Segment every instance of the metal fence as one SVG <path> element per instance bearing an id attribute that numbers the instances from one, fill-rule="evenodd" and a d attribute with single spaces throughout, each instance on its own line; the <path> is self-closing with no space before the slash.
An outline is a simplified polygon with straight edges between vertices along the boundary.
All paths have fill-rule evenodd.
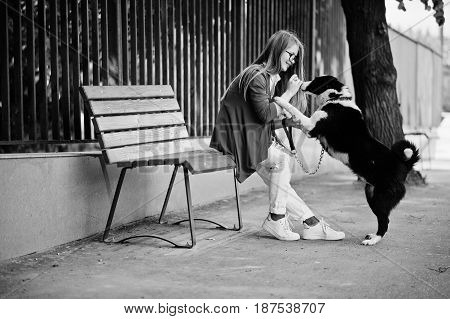
<path id="1" fill-rule="evenodd" d="M 93 141 L 92 125 L 80 99 L 78 89 L 79 85 L 154 84 L 169 84 L 173 87 L 192 135 L 210 135 L 219 106 L 219 101 L 231 79 L 256 57 L 271 34 L 280 28 L 296 31 L 307 47 L 305 63 L 307 78 L 319 70 L 340 76 L 345 55 L 345 25 L 340 1 L 299 0 L 145 0 L 0 0 L 0 58 L 1 128 L 0 145 L 35 143 L 68 143 Z M 323 56 L 323 61 L 316 65 L 314 61 Z"/>
<path id="2" fill-rule="evenodd" d="M 394 64 L 397 71 L 397 92 L 403 118 L 403 123 L 404 127 L 410 130 L 427 130 L 438 126 L 441 121 L 442 103 L 442 82 L 443 66 L 442 55 L 431 48 L 399 32 L 392 28 L 389 28 L 389 34 L 393 57 Z"/>

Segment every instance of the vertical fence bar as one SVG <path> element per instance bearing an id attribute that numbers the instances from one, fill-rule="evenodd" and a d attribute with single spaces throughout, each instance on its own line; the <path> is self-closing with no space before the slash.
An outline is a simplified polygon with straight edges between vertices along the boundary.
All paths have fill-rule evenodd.
<path id="1" fill-rule="evenodd" d="M 278 25 L 279 21 L 278 16 L 278 6 L 279 6 L 278 2 L 273 1 L 271 5 L 272 19 L 272 30 L 271 34 L 279 30 Z"/>
<path id="2" fill-rule="evenodd" d="M 167 31 L 167 0 L 161 0 L 160 5 L 161 3 L 160 10 L 160 23 L 161 23 L 160 27 L 161 35 L 160 33 L 161 47 L 161 54 L 162 58 L 161 62 L 162 66 L 162 84 L 168 84 L 168 54 Z"/>
<path id="3" fill-rule="evenodd" d="M 269 37 L 274 33 L 277 31 L 275 25 L 275 16 L 276 18 L 275 11 L 275 3 L 274 1 L 270 1 L 270 26 L 269 33 L 268 37 Z M 300 18 L 297 19 L 300 20 Z M 297 0 L 296 2 L 298 2 Z"/>
<path id="4" fill-rule="evenodd" d="M 82 61 L 83 81 L 83 85 L 90 85 L 89 70 L 89 62 L 90 58 L 89 45 L 89 8 L 88 4 L 89 4 L 88 0 L 82 0 L 81 10 L 82 28 Z"/>
<path id="5" fill-rule="evenodd" d="M 183 38 L 182 19 L 182 0 L 174 0 L 175 22 L 175 31 L 176 49 L 175 47 L 176 55 L 176 62 L 177 70 L 176 77 L 174 83 L 176 83 L 176 95 L 181 108 L 181 112 L 185 113 L 184 112 L 184 97 L 183 93 L 185 89 L 184 82 L 184 62 L 183 57 L 185 48 L 182 43 Z"/>
<path id="6" fill-rule="evenodd" d="M 138 7 L 137 5 L 138 15 L 138 35 L 139 39 L 138 43 L 139 61 L 139 84 L 144 85 L 146 80 L 145 75 L 146 70 L 145 61 L 145 24 L 145 9 L 143 1 L 138 1 Z"/>
<path id="7" fill-rule="evenodd" d="M 220 65 L 221 81 L 221 96 L 224 93 L 228 84 L 227 82 L 226 69 L 226 47 L 225 32 L 226 28 L 225 11 L 225 3 L 223 3 L 227 0 L 219 0 L 220 23 L 220 37 L 221 53 L 220 51 L 221 57 Z"/>
<path id="8" fill-rule="evenodd" d="M 317 35 L 316 22 L 316 0 L 312 0 L 311 10 L 310 15 L 311 18 L 310 23 L 310 40 L 309 38 L 310 46 L 309 54 L 310 60 L 310 69 L 309 71 L 310 79 L 313 79 L 315 75 L 315 71 L 316 65 L 315 60 L 316 44 L 315 40 Z"/>
<path id="9" fill-rule="evenodd" d="M 91 0 L 91 11 L 92 21 L 91 25 L 92 31 L 91 39 L 92 49 L 92 60 L 93 67 L 92 71 L 93 75 L 93 85 L 100 85 L 100 63 L 99 30 L 99 26 L 98 17 L 99 15 L 98 0 Z"/>
<path id="10" fill-rule="evenodd" d="M 71 138 L 70 104 L 69 71 L 69 47 L 68 24 L 69 20 L 68 13 L 68 0 L 60 0 L 61 36 L 61 70 L 62 80 L 61 78 L 62 91 L 60 103 L 62 109 L 63 127 L 63 135 L 65 140 L 70 140 Z"/>
<path id="11" fill-rule="evenodd" d="M 189 131 L 190 129 L 190 92 L 191 82 L 190 65 L 191 67 L 190 58 L 190 45 L 189 41 L 190 29 L 191 27 L 189 23 L 190 16 L 189 11 L 189 5 L 188 0 L 182 0 L 182 13 L 183 35 L 183 62 L 184 60 L 183 69 L 183 81 L 184 85 L 183 96 L 183 112 L 185 121 L 188 126 Z"/>
<path id="12" fill-rule="evenodd" d="M 26 34 L 27 46 L 27 66 L 26 79 L 28 91 L 28 98 L 27 102 L 28 108 L 28 120 L 26 121 L 30 140 L 37 140 L 36 125 L 37 120 L 36 113 L 36 98 L 35 75 L 35 23 L 34 14 L 35 10 L 34 5 L 32 0 L 27 0 L 26 3 L 27 30 Z M 7 61 L 6 59 L 1 61 Z"/>
<path id="13" fill-rule="evenodd" d="M 154 71 L 153 64 L 153 44 L 154 40 L 153 33 L 153 0 L 148 0 L 146 3 L 146 20 L 147 38 L 146 36 L 147 46 L 147 83 L 152 85 L 154 82 L 154 74 L 153 76 Z"/>
<path id="14" fill-rule="evenodd" d="M 260 14 L 261 14 L 262 27 L 261 32 L 262 39 L 262 43 L 265 44 L 268 32 L 268 26 L 269 28 L 268 21 L 268 16 L 269 12 L 268 3 L 269 5 L 268 0 L 261 0 L 262 2 L 262 10 Z"/>
<path id="15" fill-rule="evenodd" d="M 14 127 L 13 133 L 14 139 L 23 140 L 24 134 L 24 129 L 23 96 L 23 72 L 22 49 L 22 14 L 20 1 L 15 1 L 13 9 L 14 9 L 13 20 L 13 27 L 14 69 L 14 111 L 12 115 Z"/>
<path id="16" fill-rule="evenodd" d="M 244 2 L 238 1 L 237 3 L 239 11 L 238 19 L 238 23 L 239 37 L 237 43 L 239 59 L 239 67 L 238 67 L 236 75 L 240 73 L 244 66 L 245 60 L 246 48 L 241 44 L 246 42 L 246 32 L 247 26 L 246 28 L 245 13 L 245 0 Z"/>
<path id="17" fill-rule="evenodd" d="M 252 53 L 251 51 L 252 56 L 252 60 L 253 60 L 258 56 L 259 50 L 259 44 L 260 40 L 259 35 L 259 26 L 261 17 L 260 16 L 259 12 L 261 4 L 260 1 L 256 0 L 252 0 L 251 7 L 251 13 L 252 17 L 251 22 L 252 23 L 251 30 L 251 37 Z"/>
<path id="18" fill-rule="evenodd" d="M 209 21 L 209 45 L 208 49 L 209 63 L 209 82 L 209 102 L 207 106 L 209 113 L 208 123 L 206 135 L 211 135 L 213 123 L 214 123 L 215 113 L 216 98 L 215 97 L 215 89 L 217 85 L 217 80 L 215 64 L 216 65 L 215 45 L 216 46 L 214 35 L 215 35 L 214 23 L 215 21 L 215 5 L 216 1 L 208 1 Z"/>
<path id="19" fill-rule="evenodd" d="M 209 97 L 208 82 L 209 77 L 210 79 L 209 68 L 208 51 L 209 27 L 208 18 L 209 20 L 208 5 L 209 1 L 203 1 L 201 6 L 202 16 L 201 21 L 202 21 L 201 25 L 202 29 L 200 30 L 202 35 L 202 78 L 203 83 L 202 88 L 202 101 L 200 119 L 199 121 L 200 135 L 208 134 L 209 116 L 209 103 L 208 99 Z"/>
<path id="20" fill-rule="evenodd" d="M 255 12 L 256 16 L 255 23 L 254 36 L 257 40 L 256 45 L 256 52 L 255 57 L 261 52 L 262 32 L 262 14 L 261 16 L 262 8 L 262 2 L 260 1 L 256 1 L 257 4 L 255 9 L 257 10 Z"/>
<path id="21" fill-rule="evenodd" d="M 169 76 L 168 83 L 172 86 L 175 93 L 177 92 L 177 84 L 175 80 L 176 76 L 176 72 L 178 68 L 175 64 L 175 45 L 174 22 L 174 0 L 167 0 L 167 14 L 168 20 L 167 27 L 168 49 L 168 68 Z"/>
<path id="22" fill-rule="evenodd" d="M 252 25 L 251 25 L 253 17 L 252 14 L 251 10 L 253 3 L 252 5 L 253 0 L 248 0 L 247 3 L 247 16 L 246 20 L 247 26 L 246 33 L 247 31 L 246 44 L 246 58 L 247 64 L 250 64 L 251 59 L 252 55 L 251 41 L 252 37 L 251 35 L 252 29 Z"/>
<path id="23" fill-rule="evenodd" d="M 81 39 L 82 45 L 82 61 L 83 85 L 90 85 L 89 72 L 89 62 L 90 58 L 89 43 L 89 4 L 88 0 L 81 0 L 81 9 L 82 31 L 82 41 Z"/>
<path id="24" fill-rule="evenodd" d="M 215 124 L 216 117 L 218 113 L 220 100 L 221 82 L 221 76 L 220 69 L 221 61 L 220 56 L 221 48 L 220 44 L 219 27 L 219 18 L 220 14 L 219 10 L 220 8 L 219 4 L 219 0 L 215 0 L 214 3 L 214 45 L 215 43 L 214 50 L 214 66 L 213 68 L 215 73 L 214 82 L 215 82 L 214 105 L 213 119 L 212 124 Z"/>
<path id="25" fill-rule="evenodd" d="M 232 77 L 233 64 L 232 63 L 233 55 L 231 43 L 232 43 L 231 22 L 230 12 L 231 4 L 231 0 L 224 0 L 225 4 L 224 2 L 225 8 L 224 6 L 225 14 L 225 37 L 226 41 L 225 54 L 226 58 L 225 62 L 226 80 L 226 85 L 229 85 L 231 81 Z"/>
<path id="26" fill-rule="evenodd" d="M 122 34 L 121 36 L 122 52 L 122 73 L 123 85 L 129 85 L 129 63 L 128 40 L 128 5 L 127 0 L 121 0 L 121 22 L 122 26 L 121 30 Z"/>
<path id="27" fill-rule="evenodd" d="M 196 75 L 196 56 L 195 35 L 195 31 L 197 27 L 196 24 L 196 8 L 197 2 L 192 0 L 189 7 L 190 15 L 190 60 L 191 70 L 190 68 L 191 81 L 189 91 L 190 89 L 190 97 L 191 101 L 189 109 L 189 113 L 190 117 L 189 122 L 190 135 L 195 135 L 196 131 L 195 130 L 195 123 L 196 95 L 197 80 Z"/>
<path id="28" fill-rule="evenodd" d="M 161 73 L 162 66 L 161 59 L 161 41 L 160 14 L 161 16 L 160 1 L 162 0 L 153 0 L 154 4 L 154 33 L 155 55 L 155 84 L 161 84 L 162 80 Z"/>
<path id="29" fill-rule="evenodd" d="M 101 43 L 102 47 L 101 49 L 102 57 L 101 80 L 104 85 L 109 85 L 109 42 L 108 11 L 108 0 L 102 0 L 101 3 Z"/>
<path id="30" fill-rule="evenodd" d="M 71 16 L 72 34 L 72 51 L 71 49 L 72 71 L 73 75 L 72 77 L 73 95 L 72 93 L 74 116 L 74 138 L 77 140 L 81 140 L 81 121 L 80 116 L 81 112 L 80 105 L 80 96 L 79 91 L 80 79 L 80 75 L 79 42 L 79 23 L 78 0 L 71 0 L 72 8 Z"/>
<path id="31" fill-rule="evenodd" d="M 54 140 L 60 140 L 59 121 L 59 81 L 58 77 L 59 71 L 59 65 L 58 60 L 59 56 L 58 41 L 59 43 L 58 16 L 58 10 L 56 1 L 50 1 L 50 35 L 51 57 L 51 78 L 52 100 L 52 135 Z"/>
<path id="32" fill-rule="evenodd" d="M 39 82 L 37 96 L 41 98 L 39 98 L 39 104 L 40 138 L 43 140 L 48 140 L 48 111 L 47 88 L 47 70 L 46 47 L 46 29 L 47 31 L 46 22 L 46 11 L 45 0 L 40 0 L 38 3 L 38 20 L 39 27 L 38 40 L 39 46 Z"/>
<path id="33" fill-rule="evenodd" d="M 5 2 L 0 2 L 0 40 L 2 44 L 0 50 L 1 54 L 0 55 L 2 63 L 0 63 L 1 81 L 1 101 L 2 105 L 1 114 L 1 140 L 10 141 L 11 139 L 11 132 L 10 109 L 10 91 L 9 50 L 9 23 L 8 4 L 5 0 Z"/>
<path id="34" fill-rule="evenodd" d="M 282 25 L 282 18 L 281 1 L 277 1 L 276 4 L 276 8 L 277 26 L 277 30 L 280 30 Z"/>
<path id="35" fill-rule="evenodd" d="M 115 82 L 119 85 L 123 85 L 123 74 L 122 69 L 123 71 L 122 48 L 122 25 L 121 21 L 122 17 L 121 10 L 121 0 L 116 0 L 113 2 L 114 6 L 114 15 L 113 17 L 114 21 L 110 21 L 110 25 L 115 26 L 114 33 L 113 32 L 114 38 L 114 50 L 116 53 L 115 60 L 114 58 Z"/>
<path id="36" fill-rule="evenodd" d="M 82 34 L 82 59 L 83 81 L 83 85 L 90 85 L 90 80 L 89 63 L 90 59 L 89 44 L 89 5 L 88 0 L 82 0 L 81 5 Z M 88 109 L 86 103 L 84 106 L 83 118 L 84 126 L 84 139 L 91 139 L 91 121 L 89 115 Z"/>
<path id="37" fill-rule="evenodd" d="M 202 94 L 203 90 L 202 73 L 202 47 L 201 43 L 202 37 L 201 33 L 202 25 L 202 9 L 201 0 L 196 0 L 196 9 L 195 13 L 196 17 L 195 22 L 196 33 L 195 31 L 196 53 L 195 57 L 196 79 L 196 89 L 194 92 L 196 96 L 196 102 L 194 105 L 195 120 L 194 125 L 196 132 L 196 136 L 202 135 L 201 134 L 203 115 L 202 109 L 203 107 L 203 98 Z"/>
<path id="38" fill-rule="evenodd" d="M 252 60 L 254 60 L 259 56 L 260 50 L 260 45 L 259 30 L 260 18 L 259 14 L 260 6 L 260 1 L 254 0 L 253 0 L 253 4 L 252 9 L 253 13 L 252 26 Z"/>
<path id="39" fill-rule="evenodd" d="M 136 0 L 130 0 L 130 34 L 131 38 L 130 41 L 131 67 L 130 74 L 131 84 L 136 85 L 137 83 L 137 15 Z"/>
<path id="40" fill-rule="evenodd" d="M 300 40 L 302 41 L 302 35 L 300 31 L 301 19 L 301 3 L 296 1 L 294 1 L 294 9 L 292 13 L 292 17 L 294 20 L 294 22 L 295 30 Z"/>
<path id="41" fill-rule="evenodd" d="M 241 39 L 241 29 L 242 25 L 240 20 L 241 18 L 241 4 L 240 0 L 232 0 L 232 40 L 231 45 L 233 57 L 233 65 L 232 69 L 233 69 L 232 77 L 234 77 L 240 72 L 241 64 L 241 51 L 242 45 L 240 45 Z"/>

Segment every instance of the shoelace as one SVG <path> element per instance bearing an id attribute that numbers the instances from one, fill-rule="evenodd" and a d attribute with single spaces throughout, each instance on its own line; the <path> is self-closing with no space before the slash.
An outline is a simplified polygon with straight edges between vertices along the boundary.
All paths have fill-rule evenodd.
<path id="1" fill-rule="evenodd" d="M 321 225 L 322 223 L 322 228 L 324 232 L 325 234 L 329 228 L 330 230 L 331 228 L 329 224 L 325 222 L 323 218 L 321 218 L 320 221 Z"/>
<path id="2" fill-rule="evenodd" d="M 282 220 L 282 225 L 285 230 L 291 232 L 292 232 L 292 226 L 293 228 L 292 222 L 287 218 L 289 217 L 285 217 L 283 221 Z"/>

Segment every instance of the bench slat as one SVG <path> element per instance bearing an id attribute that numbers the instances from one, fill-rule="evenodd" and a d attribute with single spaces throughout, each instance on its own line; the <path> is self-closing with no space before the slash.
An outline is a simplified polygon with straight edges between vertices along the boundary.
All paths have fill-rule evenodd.
<path id="1" fill-rule="evenodd" d="M 190 151 L 181 153 L 167 154 L 160 157 L 155 157 L 149 160 L 140 160 L 135 162 L 134 165 L 139 166 L 150 166 L 167 165 L 182 164 L 184 163 L 192 174 L 206 173 L 220 170 L 231 169 L 237 166 L 236 165 L 231 156 L 225 155 L 213 149 L 208 149 L 204 150 Z M 130 166 L 131 163 L 127 162 L 118 163 L 118 167 Z"/>
<path id="2" fill-rule="evenodd" d="M 206 150 L 210 147 L 205 143 L 204 139 L 181 139 L 173 141 L 157 143 L 129 146 L 121 148 L 109 149 L 105 150 L 109 163 L 148 161 L 154 159 L 165 159 L 170 158 L 173 154 L 201 150 Z"/>
<path id="3" fill-rule="evenodd" d="M 168 140 L 190 137 L 185 126 L 177 126 L 175 127 L 168 127 L 152 129 L 119 132 L 107 133 L 101 135 L 102 143 L 102 148 L 110 148 L 122 146 L 126 146 Z"/>
<path id="4" fill-rule="evenodd" d="M 147 114 L 135 115 L 129 115 L 119 116 L 105 117 L 93 118 L 100 132 L 145 128 L 148 128 L 162 126 L 177 125 L 184 124 L 184 118 L 182 112 L 172 112 L 168 113 Z"/>
<path id="5" fill-rule="evenodd" d="M 82 91 L 87 100 L 96 100 L 117 99 L 121 99 L 158 98 L 165 98 L 174 97 L 174 93 L 170 85 L 154 85 L 150 86 L 142 85 L 135 85 L 131 86 L 104 86 L 100 87 L 96 86 L 83 86 Z"/>
<path id="6" fill-rule="evenodd" d="M 91 101 L 91 111 L 94 116 L 111 115 L 115 115 L 137 113 L 143 113 L 169 111 L 179 111 L 180 108 L 176 99 L 152 99 L 132 100 L 121 100 L 99 101 Z"/>
<path id="7" fill-rule="evenodd" d="M 197 152 L 187 157 L 184 160 L 184 161 L 191 174 L 195 174 L 211 172 L 227 169 L 231 169 L 235 167 L 235 163 L 230 156 L 224 155 L 218 152 L 214 153 L 207 153 Z"/>

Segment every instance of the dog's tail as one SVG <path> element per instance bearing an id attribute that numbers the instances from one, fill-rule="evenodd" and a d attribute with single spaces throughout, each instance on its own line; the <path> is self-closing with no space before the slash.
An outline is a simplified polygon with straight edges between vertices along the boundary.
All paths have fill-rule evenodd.
<path id="1" fill-rule="evenodd" d="M 406 140 L 401 140 L 399 141 L 398 141 L 392 145 L 391 150 L 401 159 L 402 159 L 408 168 L 408 170 L 412 169 L 415 163 L 417 163 L 420 159 L 419 151 L 418 150 L 416 146 L 412 143 Z"/>

